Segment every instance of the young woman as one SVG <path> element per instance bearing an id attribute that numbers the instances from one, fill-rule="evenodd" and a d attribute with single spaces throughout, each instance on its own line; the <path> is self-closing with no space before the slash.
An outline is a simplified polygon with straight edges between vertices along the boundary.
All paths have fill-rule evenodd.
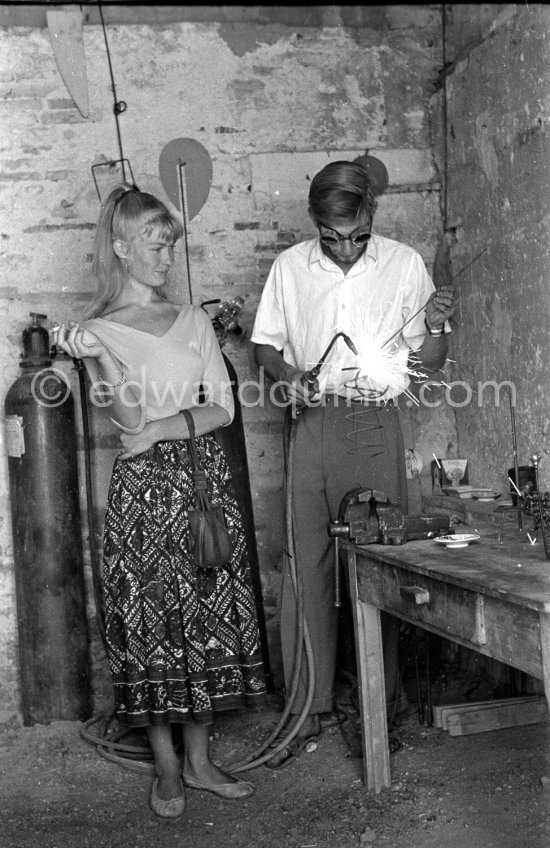
<path id="1" fill-rule="evenodd" d="M 154 195 L 119 186 L 105 199 L 97 226 L 92 267 L 100 288 L 85 323 L 70 322 L 57 330 L 56 343 L 71 356 L 83 359 L 98 397 L 120 434 L 121 449 L 113 467 L 104 527 L 104 565 L 105 627 L 118 721 L 147 730 L 157 772 L 149 804 L 157 815 L 167 818 L 182 815 L 185 804 L 183 785 L 210 791 L 223 798 L 247 798 L 255 786 L 224 773 L 209 759 L 209 728 L 216 712 L 258 701 L 265 693 L 258 629 L 241 516 L 234 495 L 226 459 L 212 432 L 231 422 L 234 409 L 229 379 L 210 320 L 201 308 L 168 302 L 161 293 L 173 261 L 174 245 L 183 232 L 179 223 Z M 222 504 L 234 548 L 230 565 L 209 571 L 195 568 L 190 546 L 188 512 L 196 503 L 187 442 L 189 431 L 182 409 L 192 410 L 199 452 L 207 473 L 208 494 L 212 504 Z M 183 727 L 184 754 L 183 771 L 174 746 L 172 725 Z"/>

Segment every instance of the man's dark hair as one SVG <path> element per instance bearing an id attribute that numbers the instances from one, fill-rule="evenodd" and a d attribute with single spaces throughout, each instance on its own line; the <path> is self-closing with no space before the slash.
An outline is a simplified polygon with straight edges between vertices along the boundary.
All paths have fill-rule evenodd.
<path id="1" fill-rule="evenodd" d="M 344 160 L 329 163 L 312 178 L 309 193 L 309 209 L 316 221 L 321 222 L 329 220 L 339 222 L 354 222 L 363 211 L 373 216 L 376 208 L 376 202 L 370 179 L 364 167 L 357 163 Z"/>

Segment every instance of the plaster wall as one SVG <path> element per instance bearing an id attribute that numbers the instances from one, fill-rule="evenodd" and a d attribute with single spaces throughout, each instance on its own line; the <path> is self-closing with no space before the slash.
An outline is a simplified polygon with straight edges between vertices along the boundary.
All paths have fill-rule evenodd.
<path id="1" fill-rule="evenodd" d="M 194 22 L 110 25 L 107 31 L 118 97 L 128 104 L 119 121 L 124 151 L 139 186 L 167 199 L 159 175 L 158 160 L 163 147 L 175 138 L 192 138 L 203 144 L 213 161 L 213 180 L 206 204 L 189 225 L 189 253 L 193 301 L 243 296 L 242 335 L 230 338 L 225 349 L 243 383 L 257 377 L 247 342 L 260 294 L 273 258 L 280 250 L 312 233 L 305 202 L 310 176 L 332 158 L 352 159 L 368 150 L 388 164 L 390 187 L 379 203 L 377 231 L 415 245 L 431 268 L 441 231 L 440 180 L 432 158 L 427 106 L 441 65 L 439 10 L 424 6 L 400 16 L 398 7 L 368 22 L 363 10 L 360 27 L 326 26 L 300 28 L 281 24 Z M 47 28 L 10 26 L 0 29 L 0 120 L 1 131 L 0 202 L 2 269 L 0 295 L 4 332 L 0 341 L 0 400 L 18 375 L 22 335 L 31 311 L 47 314 L 46 326 L 80 316 L 92 293 L 88 267 L 99 201 L 90 168 L 119 158 L 111 85 L 102 29 L 93 23 L 82 28 L 90 109 L 87 118 L 79 112 L 59 76 Z M 281 410 L 248 397 L 243 413 L 268 628 L 275 619 L 283 541 Z M 17 631 L 6 445 L 1 441 L 0 464 L 0 716 L 19 715 Z M 94 409 L 94 488 L 99 536 L 116 437 Z M 84 503 L 83 517 L 95 704 L 100 708 L 110 696 L 110 685 L 94 619 Z M 428 417 L 423 410 L 420 427 L 430 461 L 434 431 L 447 442 L 454 440 L 454 422 L 445 410 Z M 189 298 L 184 246 L 179 243 L 171 281 L 171 295 L 181 303 Z M 415 447 L 415 408 L 404 410 L 407 447 Z M 68 363 L 60 361 L 76 391 L 75 377 Z"/>
<path id="2" fill-rule="evenodd" d="M 549 294 L 550 160 L 549 153 L 550 62 L 549 58 L 550 10 L 543 5 L 520 7 L 499 26 L 486 32 L 484 40 L 457 63 L 448 79 L 448 223 L 452 233 L 452 267 L 456 271 L 484 252 L 459 279 L 460 305 L 455 341 L 455 378 L 465 385 L 453 392 L 460 452 L 469 459 L 473 484 L 508 490 L 507 470 L 513 463 L 512 411 L 515 415 L 519 465 L 527 464 L 532 453 L 543 453 L 540 469 L 541 487 L 550 488 L 549 438 L 550 412 L 548 384 L 550 298 Z"/>

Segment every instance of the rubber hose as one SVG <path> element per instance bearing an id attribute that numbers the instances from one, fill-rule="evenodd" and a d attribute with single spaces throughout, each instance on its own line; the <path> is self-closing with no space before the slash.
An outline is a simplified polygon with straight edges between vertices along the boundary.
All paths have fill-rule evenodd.
<path id="1" fill-rule="evenodd" d="M 294 664 L 289 691 L 283 712 L 276 726 L 260 746 L 241 763 L 234 765 L 235 769 L 256 760 L 279 734 L 285 724 L 297 694 L 299 678 L 303 662 L 304 623 L 302 589 L 301 580 L 296 584 L 292 568 L 294 562 L 293 527 L 289 520 L 292 513 L 292 496 L 293 470 L 295 435 L 295 422 L 292 418 L 284 481 L 285 503 L 285 535 L 287 543 L 285 551 L 286 563 L 292 583 L 296 587 L 295 591 L 297 608 L 294 653 Z M 270 756 L 274 755 L 275 751 L 271 749 Z"/>
<path id="2" fill-rule="evenodd" d="M 117 732 L 107 738 L 108 726 L 111 719 L 100 716 L 96 716 L 85 722 L 84 727 L 80 729 L 80 736 L 88 742 L 95 746 L 99 755 L 119 765 L 128 770 L 145 774 L 155 774 L 153 762 L 143 762 L 143 760 L 152 759 L 152 751 L 149 747 L 122 745 L 119 740 L 130 733 L 131 729 L 126 729 Z M 101 734 L 90 733 L 88 728 L 102 721 L 106 723 Z M 115 751 L 121 754 L 112 753 Z"/>
<path id="3" fill-rule="evenodd" d="M 303 585 L 300 573 L 296 566 L 294 534 L 293 500 L 294 459 L 297 422 L 294 416 L 291 420 L 287 466 L 287 473 L 285 477 L 285 523 L 287 548 L 286 552 L 289 571 L 296 599 L 296 635 L 294 665 L 289 694 L 283 714 L 277 725 L 262 744 L 243 761 L 226 769 L 231 773 L 237 773 L 255 768 L 267 762 L 286 747 L 297 736 L 307 717 L 314 697 L 315 681 L 314 657 L 304 612 L 303 593 Z M 281 739 L 279 743 L 262 756 L 263 752 L 278 735 L 285 724 L 297 694 L 304 653 L 304 648 L 308 669 L 308 679 L 306 699 L 297 721 L 289 732 Z"/>
<path id="4" fill-rule="evenodd" d="M 297 423 L 296 418 L 291 418 L 287 468 L 285 479 L 285 522 L 287 549 L 286 554 L 290 577 L 296 600 L 296 624 L 294 666 L 285 708 L 278 723 L 265 740 L 244 760 L 225 769 L 228 773 L 240 773 L 263 765 L 285 748 L 297 736 L 307 717 L 314 697 L 315 679 L 314 657 L 304 612 L 302 577 L 296 566 L 294 535 L 293 504 L 294 457 Z M 155 774 L 154 763 L 142 761 L 153 758 L 151 748 L 121 744 L 119 740 L 130 733 L 132 729 L 124 729 L 107 738 L 109 719 L 99 716 L 87 721 L 80 732 L 81 737 L 95 745 L 100 756 L 128 770 L 144 774 Z M 306 700 L 295 724 L 276 746 L 270 748 L 267 753 L 263 753 L 277 737 L 285 725 L 298 691 L 304 655 L 308 669 L 308 678 Z M 106 721 L 102 736 L 90 733 L 88 729 L 101 721 Z"/>
<path id="5" fill-rule="evenodd" d="M 99 561 L 96 541 L 91 460 L 90 434 L 84 365 L 81 359 L 73 359 L 78 376 L 83 435 L 86 497 L 88 528 L 88 537 L 94 596 L 96 611 L 96 619 L 99 632 L 106 656 L 107 654 L 107 647 L 105 630 L 103 596 L 101 582 Z"/>

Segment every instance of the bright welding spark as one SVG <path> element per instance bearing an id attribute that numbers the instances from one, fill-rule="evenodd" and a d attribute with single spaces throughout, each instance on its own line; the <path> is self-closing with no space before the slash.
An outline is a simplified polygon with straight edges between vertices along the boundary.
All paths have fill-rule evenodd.
<path id="1" fill-rule="evenodd" d="M 451 389 L 449 384 L 441 380 L 435 380 L 421 370 L 421 362 L 415 354 L 398 339 L 388 341 L 387 334 L 382 339 L 379 334 L 380 328 L 364 310 L 358 309 L 354 315 L 350 335 L 358 350 L 357 365 L 352 367 L 342 367 L 344 371 L 356 371 L 354 378 L 345 383 L 347 389 L 355 389 L 362 399 L 377 400 L 385 400 L 403 393 L 412 403 L 418 406 L 420 402 L 414 393 L 408 389 L 412 378 L 417 383 L 423 383 L 429 392 L 433 386 L 444 386 Z"/>
<path id="2" fill-rule="evenodd" d="M 428 375 L 415 368 L 419 361 L 410 356 L 410 350 L 406 347 L 401 346 L 396 342 L 389 344 L 375 333 L 364 315 L 356 317 L 362 322 L 361 330 L 352 336 L 358 349 L 357 366 L 357 373 L 353 381 L 346 385 L 356 388 L 362 398 L 375 399 L 383 397 L 387 399 L 403 393 L 418 406 L 419 401 L 409 390 L 410 380 L 425 381 Z"/>

